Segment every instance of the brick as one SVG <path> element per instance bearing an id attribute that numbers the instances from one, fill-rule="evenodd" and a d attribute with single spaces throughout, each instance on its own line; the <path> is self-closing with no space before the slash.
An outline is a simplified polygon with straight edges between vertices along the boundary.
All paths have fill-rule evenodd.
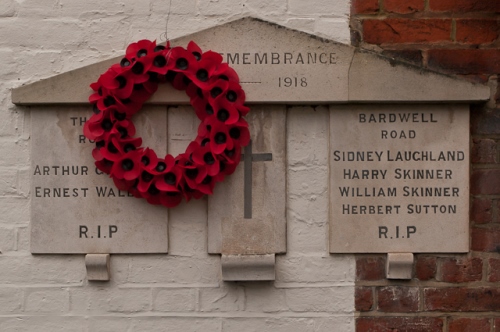
<path id="1" fill-rule="evenodd" d="M 241 13 L 243 11 L 243 7 L 242 0 L 223 0 L 219 1 L 203 0 L 199 0 L 197 5 L 199 11 L 202 15 L 213 16 L 226 15 L 231 14 L 233 15 Z"/>
<path id="2" fill-rule="evenodd" d="M 49 331 L 52 332 L 85 332 L 89 331 L 86 326 L 88 318 L 84 317 L 58 316 L 51 316 L 47 315 L 33 316 L 24 315 L 20 317 L 4 318 L 0 318 L 0 322 L 1 330 L 8 332 L 14 331 L 33 332 Z"/>
<path id="3" fill-rule="evenodd" d="M 491 257 L 488 261 L 489 268 L 488 279 L 489 282 L 500 282 L 500 259 L 492 258 Z"/>
<path id="4" fill-rule="evenodd" d="M 373 306 L 373 293 L 372 288 L 368 287 L 356 287 L 355 292 L 355 307 L 356 311 L 368 311 L 372 310 Z"/>
<path id="5" fill-rule="evenodd" d="M 323 282 L 334 282 L 350 280 L 354 280 L 354 258 L 348 255 L 337 257 L 333 261 L 329 256 L 323 257 L 317 257 L 313 256 L 305 257 L 287 257 L 283 255 L 276 255 L 276 281 L 288 283 L 302 282 L 306 283 Z"/>
<path id="6" fill-rule="evenodd" d="M 429 67 L 438 70 L 442 70 L 457 74 L 470 74 L 493 73 L 500 72 L 500 49 L 432 49 L 428 51 L 428 63 Z"/>
<path id="7" fill-rule="evenodd" d="M 67 289 L 32 289 L 27 292 L 25 302 L 25 310 L 29 312 L 44 313 L 51 313 L 58 314 L 65 313 L 69 311 L 69 293 Z"/>
<path id="8" fill-rule="evenodd" d="M 471 194 L 476 195 L 482 194 L 483 195 L 496 195 L 500 194 L 500 169 L 480 169 L 472 171 L 471 180 L 471 186 L 470 190 Z"/>
<path id="9" fill-rule="evenodd" d="M 196 289 L 182 288 L 178 289 L 174 288 L 172 289 L 159 289 L 154 295 L 153 306 L 153 310 L 158 311 L 174 312 L 178 312 L 195 311 Z"/>
<path id="10" fill-rule="evenodd" d="M 379 311 L 385 312 L 406 313 L 413 312 L 417 312 L 419 307 L 419 292 L 418 288 L 414 287 L 409 287 L 390 286 L 386 287 L 378 288 L 378 307 Z"/>
<path id="11" fill-rule="evenodd" d="M 472 205 L 470 215 L 471 213 L 471 221 L 477 224 L 483 224 L 488 223 L 492 221 L 492 202 L 490 199 L 474 198 Z"/>
<path id="12" fill-rule="evenodd" d="M 16 15 L 17 7 L 16 9 L 17 5 L 16 1 L 10 0 L 4 0 L 0 9 L 0 17 L 12 17 Z"/>
<path id="13" fill-rule="evenodd" d="M 417 257 L 415 269 L 415 274 L 416 278 L 422 281 L 426 281 L 435 278 L 437 269 L 436 258 L 434 257 L 418 256 L 420 257 Z"/>
<path id="14" fill-rule="evenodd" d="M 110 294 L 109 303 L 109 312 L 122 312 L 131 313 L 147 311 L 151 310 L 151 289 L 146 288 L 133 289 L 125 288 L 117 290 Z"/>
<path id="15" fill-rule="evenodd" d="M 354 14 L 370 14 L 377 13 L 379 10 L 379 1 L 377 0 L 353 0 L 351 4 L 351 13 Z"/>
<path id="16" fill-rule="evenodd" d="M 0 227 L 0 252 L 3 253 L 10 251 L 15 250 L 16 244 L 16 234 L 15 229 L 11 228 L 6 228 Z"/>
<path id="17" fill-rule="evenodd" d="M 478 281 L 482 280 L 482 272 L 483 264 L 481 258 L 465 258 L 461 259 L 453 258 L 442 258 L 441 261 L 441 276 L 440 280 L 446 282 L 456 283 Z"/>
<path id="18" fill-rule="evenodd" d="M 500 27 L 500 21 L 491 19 L 456 19 L 456 41 L 460 43 L 474 44 L 478 44 L 489 43 L 494 42 L 499 37 Z"/>
<path id="19" fill-rule="evenodd" d="M 471 318 L 457 318 L 459 319 L 454 319 L 449 322 L 449 327 L 448 332 L 469 332 L 486 331 L 490 331 L 490 323 L 489 319 L 485 318 L 481 319 Z"/>
<path id="20" fill-rule="evenodd" d="M 334 40 L 341 43 L 349 44 L 350 40 L 349 22 L 344 18 L 317 18 L 315 23 L 315 27 L 314 34 L 323 37 Z"/>
<path id="21" fill-rule="evenodd" d="M 368 19 L 363 21 L 363 36 L 365 42 L 375 44 L 413 43 L 425 43 L 449 41 L 451 34 L 451 20 L 447 19 L 415 19 L 393 18 L 382 20 Z"/>
<path id="22" fill-rule="evenodd" d="M 497 163 L 497 144 L 495 140 L 491 139 L 473 139 L 473 143 L 471 155 L 471 161 L 474 163 Z"/>
<path id="23" fill-rule="evenodd" d="M 245 296 L 244 289 L 237 285 L 228 284 L 223 287 L 215 288 L 201 288 L 199 291 L 199 310 L 203 312 L 223 312 L 244 310 L 245 302 Z"/>
<path id="24" fill-rule="evenodd" d="M 383 50 L 382 54 L 392 58 L 397 59 L 404 61 L 409 62 L 416 65 L 422 66 L 422 62 L 423 58 L 422 53 L 420 50 Z"/>
<path id="25" fill-rule="evenodd" d="M 496 318 L 495 320 L 494 318 L 493 328 L 493 332 L 500 332 L 500 318 Z"/>
<path id="26" fill-rule="evenodd" d="M 287 1 L 285 0 L 270 1 L 256 0 L 245 0 L 243 5 L 247 10 L 265 12 L 271 15 L 282 15 L 286 12 L 287 6 Z"/>
<path id="27" fill-rule="evenodd" d="M 19 288 L 3 288 L 3 286 L 0 290 L 0 314 L 8 314 L 19 313 L 22 307 L 23 291 Z"/>
<path id="28" fill-rule="evenodd" d="M 113 273 L 113 280 L 117 282 L 124 282 L 133 284 L 154 283 L 178 283 L 179 285 L 186 284 L 201 283 L 199 284 L 216 283 L 219 281 L 220 266 L 220 257 L 213 256 L 209 256 L 201 258 L 195 257 L 185 257 L 166 255 L 149 255 L 147 256 L 122 256 L 112 257 L 115 262 L 123 264 L 129 268 L 124 271 L 120 270 Z M 203 271 L 203 273 L 195 273 L 195 271 Z"/>
<path id="29" fill-rule="evenodd" d="M 496 135 L 500 130 L 500 109 L 487 109 L 483 108 L 473 107 L 471 110 L 471 134 L 489 134 Z"/>
<path id="30" fill-rule="evenodd" d="M 343 312 L 348 313 L 352 312 L 353 305 L 352 288 L 349 286 L 345 287 L 339 286 L 340 287 L 322 288 L 306 288 L 292 288 L 286 289 L 286 302 L 291 311 L 298 312 Z"/>
<path id="31" fill-rule="evenodd" d="M 369 281 L 380 280 L 385 278 L 385 258 L 381 257 L 364 257 L 356 259 L 356 280 L 364 280 Z"/>
<path id="32" fill-rule="evenodd" d="M 386 12 L 402 14 L 406 14 L 424 10 L 424 0 L 409 0 L 405 1 L 395 0 L 385 0 L 384 4 L 384 8 Z"/>
<path id="33" fill-rule="evenodd" d="M 289 332 L 293 331 L 308 332 L 315 332 L 315 318 L 302 318 L 280 317 L 270 317 L 266 318 L 258 317 L 253 318 L 247 317 L 234 318 L 226 318 L 222 320 L 222 331 L 225 332 L 241 331 L 248 332 L 262 332 L 266 331 L 279 332 Z M 213 331 L 211 330 L 196 330 L 199 331 Z M 331 325 L 329 331 L 331 331 L 332 327 Z"/>
<path id="34" fill-rule="evenodd" d="M 0 255 L 0 284 L 14 284 L 18 285 L 41 284 L 61 284 L 78 283 L 85 279 L 86 271 L 83 256 L 70 255 L 64 256 L 57 256 L 53 255 L 45 256 L 8 256 Z"/>
<path id="35" fill-rule="evenodd" d="M 394 332 L 398 331 L 413 332 L 443 332 L 443 318 L 425 317 L 363 317 L 356 320 L 356 332 Z"/>
<path id="36" fill-rule="evenodd" d="M 146 317 L 135 317 L 133 318 L 127 317 L 131 322 L 130 328 L 126 330 L 127 332 L 163 332 L 167 331 L 198 332 L 221 332 L 221 320 L 210 317 L 154 317 L 148 316 Z M 125 330 L 114 330 L 117 331 L 125 331 Z"/>
<path id="37" fill-rule="evenodd" d="M 324 15 L 325 13 L 329 13 L 329 15 L 333 15 L 337 14 L 338 18 L 345 14 L 348 14 L 350 9 L 350 2 L 342 0 L 343 1 L 317 0 L 312 3 L 307 1 L 299 0 L 288 0 L 288 10 L 289 14 L 297 15 L 301 16 L 314 15 Z"/>
<path id="38" fill-rule="evenodd" d="M 471 237 L 471 250 L 475 251 L 492 252 L 500 252 L 500 229 L 496 228 L 472 228 Z"/>
<path id="39" fill-rule="evenodd" d="M 460 312 L 479 312 L 496 311 L 500 310 L 500 288 L 428 288 L 424 290 L 424 309 L 431 311 Z"/>
<path id="40" fill-rule="evenodd" d="M 500 12 L 500 2 L 493 0 L 492 1 L 486 0 L 429 0 L 429 8 L 433 11 L 446 11 L 459 13 L 463 13 L 477 11 L 483 11 Z"/>
<path id="41" fill-rule="evenodd" d="M 251 312 L 255 312 L 274 313 L 278 312 L 289 311 L 286 299 L 285 289 L 276 288 L 271 285 L 269 285 L 258 283 L 253 283 L 245 287 L 246 292 L 246 297 L 245 310 Z"/>

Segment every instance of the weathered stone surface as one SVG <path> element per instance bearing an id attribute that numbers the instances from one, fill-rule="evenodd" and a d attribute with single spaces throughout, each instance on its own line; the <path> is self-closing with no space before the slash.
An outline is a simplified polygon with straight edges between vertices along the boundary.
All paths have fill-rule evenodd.
<path id="1" fill-rule="evenodd" d="M 330 251 L 338 253 L 371 252 L 415 253 L 420 252 L 464 252 L 468 251 L 469 185 L 469 138 L 467 134 L 469 127 L 469 111 L 467 106 L 426 106 L 395 105 L 375 107 L 365 106 L 331 107 L 330 178 Z M 446 238 L 454 241 L 442 241 Z"/>
<path id="2" fill-rule="evenodd" d="M 249 103 L 328 103 L 384 101 L 462 101 L 489 100 L 489 87 L 461 81 L 418 68 L 412 68 L 386 57 L 366 51 L 357 51 L 351 46 L 337 43 L 271 23 L 251 18 L 244 18 L 171 41 L 173 46 L 185 46 L 193 39 L 204 50 L 211 50 L 221 53 L 225 61 L 237 71 Z M 14 89 L 12 95 L 13 104 L 62 103 L 86 103 L 90 92 L 89 84 L 95 81 L 112 63 L 119 63 L 121 56 L 103 62 L 61 74 L 52 78 Z M 188 99 L 184 92 L 177 91 L 168 85 L 161 85 L 158 91 L 148 102 L 161 104 L 170 103 L 187 103 Z M 319 34 L 328 35 L 333 26 L 340 31 L 335 34 L 340 36 L 347 23 L 344 19 L 324 19 L 317 28 Z M 342 39 L 347 42 L 349 38 L 346 34 Z"/>
<path id="3" fill-rule="evenodd" d="M 240 165 L 232 175 L 217 185 L 212 196 L 208 200 L 208 217 L 209 253 L 222 253 L 227 255 L 264 254 L 282 253 L 286 251 L 286 156 L 285 148 L 286 114 L 284 106 L 262 106 L 253 108 L 247 119 L 251 127 L 252 147 L 252 158 L 246 170 L 244 156 Z M 272 153 L 272 160 L 266 161 L 258 159 L 259 155 Z M 251 197 L 247 195 L 251 189 Z"/>
<path id="4" fill-rule="evenodd" d="M 97 171 L 93 164 L 92 151 L 94 145 L 84 138 L 82 130 L 84 121 L 92 114 L 86 106 L 60 109 L 46 108 L 32 112 L 32 121 L 37 124 L 32 128 L 32 167 L 31 252 L 36 253 L 150 253 L 167 252 L 168 246 L 166 209 L 160 206 L 151 206 L 144 200 L 131 197 L 125 192 L 118 191 L 111 179 Z M 139 134 L 159 155 L 166 154 L 166 112 L 159 105 L 143 112 L 134 120 Z"/>

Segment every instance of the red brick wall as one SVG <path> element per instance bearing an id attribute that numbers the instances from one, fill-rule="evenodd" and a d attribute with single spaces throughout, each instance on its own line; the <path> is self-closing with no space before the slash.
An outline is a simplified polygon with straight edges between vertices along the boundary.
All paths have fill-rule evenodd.
<path id="1" fill-rule="evenodd" d="M 465 255 L 421 254 L 415 256 L 414 277 L 411 281 L 388 281 L 385 277 L 385 255 L 357 255 L 356 309 L 359 315 L 356 324 L 357 331 L 389 331 L 500 332 L 500 83 L 500 0 L 352 0 L 351 30 L 353 45 L 377 50 L 387 55 L 430 69 L 460 76 L 469 80 L 482 82 L 491 86 L 493 95 L 488 103 L 471 106 L 471 177 L 470 252 Z"/>

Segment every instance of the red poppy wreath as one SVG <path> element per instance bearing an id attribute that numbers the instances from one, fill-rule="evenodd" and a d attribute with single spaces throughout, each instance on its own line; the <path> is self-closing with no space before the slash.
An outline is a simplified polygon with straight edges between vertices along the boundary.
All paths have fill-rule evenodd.
<path id="1" fill-rule="evenodd" d="M 245 94 L 240 85 L 238 75 L 227 63 L 223 63 L 221 54 L 210 51 L 204 52 L 192 41 L 186 48 L 156 45 L 154 41 L 142 40 L 128 46 L 124 57 L 119 64 L 112 65 L 91 87 L 95 92 L 89 98 L 95 114 L 84 124 L 84 135 L 97 143 L 92 153 L 97 168 L 110 175 L 118 189 L 128 191 L 138 198 L 145 198 L 150 204 L 160 204 L 170 208 L 176 206 L 184 199 L 199 198 L 212 193 L 215 183 L 223 180 L 225 176 L 233 173 L 240 160 L 241 148 L 249 143 L 250 135 L 247 122 L 243 118 L 250 110 L 244 105 Z M 151 149 L 142 146 L 142 138 L 134 137 L 136 130 L 131 119 L 141 108 L 143 103 L 155 93 L 159 83 L 170 82 L 177 90 L 185 90 L 196 113 L 201 122 L 198 128 L 198 135 L 188 146 L 185 152 L 175 157 L 171 155 L 159 156 Z"/>

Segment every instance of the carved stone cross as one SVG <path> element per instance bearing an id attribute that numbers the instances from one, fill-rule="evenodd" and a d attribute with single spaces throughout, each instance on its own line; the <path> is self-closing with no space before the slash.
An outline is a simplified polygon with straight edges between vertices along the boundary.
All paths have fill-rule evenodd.
<path id="1" fill-rule="evenodd" d="M 244 153 L 242 156 L 244 164 L 244 219 L 252 219 L 252 162 L 261 161 L 272 161 L 272 153 L 252 154 L 252 142 L 250 139 L 250 143 L 244 148 Z"/>

